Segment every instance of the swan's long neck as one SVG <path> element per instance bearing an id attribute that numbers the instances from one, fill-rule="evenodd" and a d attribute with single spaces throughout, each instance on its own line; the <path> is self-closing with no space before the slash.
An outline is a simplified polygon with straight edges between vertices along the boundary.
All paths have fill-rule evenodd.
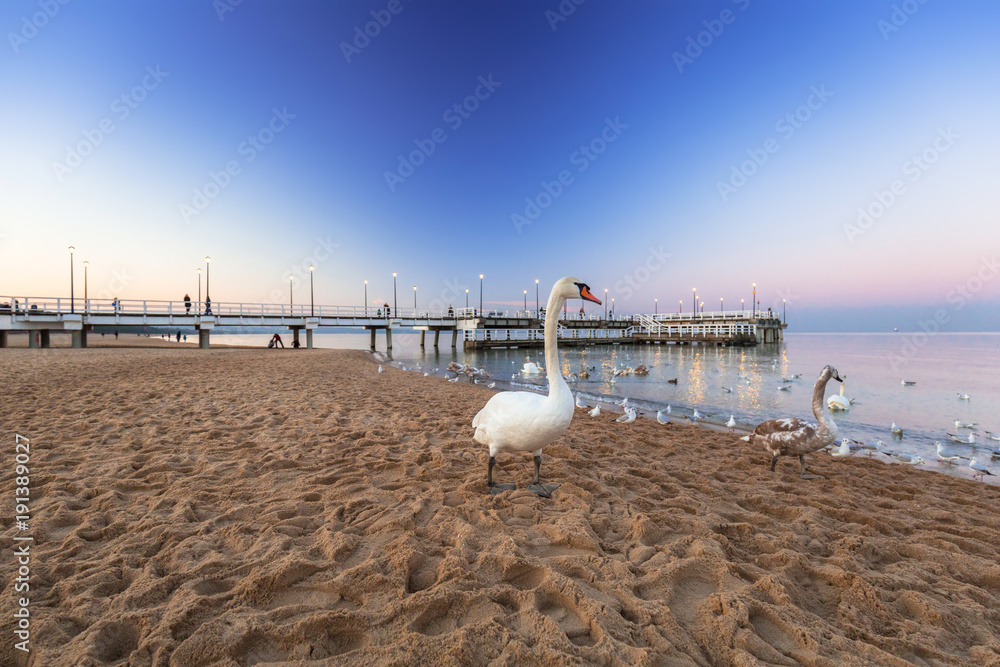
<path id="1" fill-rule="evenodd" d="M 550 295 L 546 308 L 546 316 L 544 328 L 544 345 L 546 372 L 549 385 L 549 396 L 565 392 L 569 393 L 569 388 L 562 376 L 557 348 L 558 318 L 559 312 L 565 302 L 565 298 L 557 295 L 554 288 Z"/>
<path id="2" fill-rule="evenodd" d="M 817 381 L 814 390 L 812 401 L 812 405 L 813 413 L 817 420 L 820 428 L 819 430 L 835 437 L 837 433 L 837 427 L 834 421 L 829 419 L 823 408 L 823 401 L 825 394 L 825 389 L 830 377 L 824 373 Z"/>

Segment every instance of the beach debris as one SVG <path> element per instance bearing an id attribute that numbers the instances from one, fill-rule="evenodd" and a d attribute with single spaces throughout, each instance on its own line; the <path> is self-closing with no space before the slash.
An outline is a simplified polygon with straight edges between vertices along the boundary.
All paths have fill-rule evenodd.
<path id="1" fill-rule="evenodd" d="M 969 464 L 969 468 L 973 470 L 973 474 L 974 478 L 978 476 L 982 482 L 985 475 L 993 476 L 994 474 L 984 465 L 978 462 L 976 457 L 972 457 Z"/>

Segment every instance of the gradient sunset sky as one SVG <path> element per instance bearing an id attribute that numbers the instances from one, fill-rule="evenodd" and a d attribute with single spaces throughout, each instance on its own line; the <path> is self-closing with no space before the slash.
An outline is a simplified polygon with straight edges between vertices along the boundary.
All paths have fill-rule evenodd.
<path id="1" fill-rule="evenodd" d="M 76 247 L 77 290 L 88 259 L 90 297 L 173 300 L 197 292 L 196 268 L 212 255 L 212 301 L 286 302 L 289 275 L 315 263 L 316 303 L 362 306 L 365 278 L 370 302 L 392 298 L 392 271 L 399 272 L 399 306 L 432 303 L 463 306 L 467 287 L 476 305 L 482 272 L 487 307 L 534 305 L 534 279 L 541 280 L 543 301 L 554 279 L 571 274 L 615 298 L 618 312 L 677 311 L 679 299 L 690 311 L 693 286 L 707 309 L 749 307 L 753 281 L 764 309 L 786 300 L 793 330 L 909 330 L 941 308 L 952 331 L 1000 328 L 1000 124 L 1000 5 L 990 1 L 638 2 L 419 2 L 408 0 L 363 2 L 191 0 L 145 3 L 31 1 L 0 4 L 0 83 L 5 94 L 0 110 L 0 295 L 68 296 L 70 244 Z M 308 299 L 308 269 L 296 283 L 296 301 Z"/>

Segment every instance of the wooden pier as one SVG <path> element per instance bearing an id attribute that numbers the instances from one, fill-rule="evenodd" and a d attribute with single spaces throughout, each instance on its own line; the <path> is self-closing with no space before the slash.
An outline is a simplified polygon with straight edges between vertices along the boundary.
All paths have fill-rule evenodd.
<path id="1" fill-rule="evenodd" d="M 140 301 L 14 297 L 0 297 L 0 347 L 6 347 L 10 332 L 28 332 L 30 347 L 49 347 L 52 332 L 70 332 L 73 347 L 87 347 L 87 334 L 96 327 L 125 332 L 139 328 L 196 329 L 200 348 L 209 348 L 211 332 L 220 327 L 243 327 L 291 330 L 294 344 L 305 331 L 305 349 L 313 348 L 313 333 L 318 329 L 354 328 L 371 331 L 371 349 L 375 349 L 377 332 L 384 332 L 388 349 L 392 350 L 392 331 L 419 331 L 421 348 L 425 345 L 427 332 L 433 332 L 433 347 L 438 348 L 442 332 L 450 332 L 450 345 L 454 350 L 461 336 L 464 349 L 544 346 L 543 321 L 535 311 L 480 312 L 469 308 L 440 311 L 421 309 L 400 309 L 387 315 L 381 308 L 334 306 L 227 303 L 195 304 L 176 301 Z M 561 346 L 624 344 L 754 345 L 780 342 L 786 325 L 776 318 L 757 316 L 738 311 L 696 314 L 644 314 L 607 319 L 596 316 L 567 315 L 559 322 L 558 341 Z"/>

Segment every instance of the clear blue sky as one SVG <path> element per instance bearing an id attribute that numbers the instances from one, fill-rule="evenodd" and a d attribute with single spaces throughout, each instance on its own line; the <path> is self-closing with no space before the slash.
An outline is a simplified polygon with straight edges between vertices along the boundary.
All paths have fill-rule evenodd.
<path id="1" fill-rule="evenodd" d="M 139 3 L 6 1 L 0 8 L 0 81 L 6 97 L 0 109 L 0 294 L 68 295 L 68 245 L 90 263 L 89 295 L 172 300 L 197 290 L 196 268 L 211 254 L 213 301 L 285 301 L 290 270 L 316 264 L 316 302 L 360 306 L 367 278 L 369 301 L 392 297 L 392 271 L 399 272 L 399 305 L 437 301 L 463 306 L 467 287 L 476 301 L 482 272 L 487 305 L 519 304 L 540 278 L 543 298 L 554 279 L 572 274 L 614 297 L 619 312 L 690 308 L 693 286 L 708 310 L 750 301 L 753 281 L 764 308 L 788 299 L 789 319 L 800 329 L 911 329 L 939 307 L 949 315 L 949 328 L 979 329 L 999 326 L 1000 277 L 992 259 L 1000 250 L 1000 128 L 1000 5 L 984 1 L 648 2 L 331 2 L 228 0 Z M 296 300 L 307 299 L 307 286 L 296 279 Z"/>

